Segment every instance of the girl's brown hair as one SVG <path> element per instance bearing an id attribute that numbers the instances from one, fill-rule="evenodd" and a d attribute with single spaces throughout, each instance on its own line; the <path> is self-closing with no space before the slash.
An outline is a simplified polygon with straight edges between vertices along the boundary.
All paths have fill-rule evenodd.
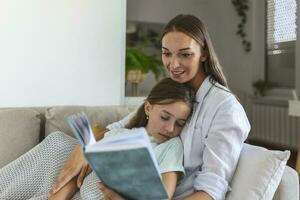
<path id="1" fill-rule="evenodd" d="M 170 78 L 165 78 L 159 82 L 154 86 L 145 100 L 146 101 L 147 101 L 152 105 L 156 105 L 154 104 L 161 105 L 168 104 L 176 102 L 181 101 L 185 103 L 192 109 L 193 102 L 195 97 L 195 93 L 192 87 L 187 84 L 178 83 Z M 126 128 L 130 128 L 145 127 L 147 124 L 147 117 L 145 113 L 144 107 L 143 103 L 139 108 L 136 113 L 126 126 Z"/>
<path id="2" fill-rule="evenodd" d="M 172 19 L 165 27 L 161 39 L 165 35 L 170 32 L 181 32 L 191 37 L 199 43 L 203 50 L 205 50 L 207 54 L 207 58 L 203 65 L 205 75 L 210 75 L 210 81 L 214 84 L 217 82 L 222 85 L 228 88 L 227 82 L 223 72 L 216 54 L 214 49 L 209 35 L 204 25 L 201 20 L 196 17 L 192 15 L 185 15 L 181 14 Z"/>

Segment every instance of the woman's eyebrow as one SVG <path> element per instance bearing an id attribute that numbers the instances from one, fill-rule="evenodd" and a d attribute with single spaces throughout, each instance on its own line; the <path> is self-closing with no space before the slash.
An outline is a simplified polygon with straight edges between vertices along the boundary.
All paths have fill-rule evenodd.
<path id="1" fill-rule="evenodd" d="M 185 47 L 187 48 L 182 48 L 178 50 L 180 51 L 190 50 L 192 48 L 189 47 Z M 169 49 L 165 47 L 162 47 L 162 49 L 169 51 Z"/>
<path id="2" fill-rule="evenodd" d="M 189 47 L 180 49 L 178 50 L 180 51 L 190 50 L 192 48 Z"/>

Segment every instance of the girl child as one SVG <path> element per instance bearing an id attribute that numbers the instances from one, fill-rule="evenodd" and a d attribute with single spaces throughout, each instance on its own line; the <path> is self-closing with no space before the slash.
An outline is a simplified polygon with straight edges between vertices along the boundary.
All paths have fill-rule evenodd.
<path id="1" fill-rule="evenodd" d="M 167 190 L 170 200 L 174 193 L 177 183 L 184 175 L 183 160 L 183 146 L 178 136 L 187 121 L 192 110 L 192 106 L 194 98 L 194 93 L 193 88 L 185 84 L 181 84 L 169 78 L 165 78 L 153 87 L 145 101 L 136 112 L 125 128 L 116 129 L 106 132 L 104 137 L 110 137 L 115 135 L 126 134 L 130 133 L 132 128 L 144 127 L 148 134 L 159 165 L 161 174 Z M 60 169 L 67 158 L 67 155 L 77 142 L 73 139 L 60 132 L 56 132 L 51 134 L 39 145 L 18 159 L 9 164 L 0 170 L 0 199 L 47 199 L 47 194 Z M 76 194 L 73 199 L 100 199 L 102 195 L 96 184 L 97 180 L 93 172 L 84 181 L 79 193 Z M 70 199 L 76 193 L 77 189 L 76 184 L 70 184 L 57 193 L 48 197 L 51 199 Z"/>

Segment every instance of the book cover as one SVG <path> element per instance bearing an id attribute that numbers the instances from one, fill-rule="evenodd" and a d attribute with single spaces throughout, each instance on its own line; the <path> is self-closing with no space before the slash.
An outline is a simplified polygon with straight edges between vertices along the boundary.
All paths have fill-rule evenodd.
<path id="1" fill-rule="evenodd" d="M 109 187 L 127 199 L 150 200 L 167 199 L 168 196 L 161 177 L 155 155 L 146 132 L 144 128 L 134 129 L 131 133 L 120 136 L 105 138 L 103 140 L 96 142 L 92 130 L 90 123 L 86 114 L 84 113 L 70 116 L 67 120 L 75 135 L 82 145 L 83 152 L 91 167 L 95 172 L 100 180 Z"/>

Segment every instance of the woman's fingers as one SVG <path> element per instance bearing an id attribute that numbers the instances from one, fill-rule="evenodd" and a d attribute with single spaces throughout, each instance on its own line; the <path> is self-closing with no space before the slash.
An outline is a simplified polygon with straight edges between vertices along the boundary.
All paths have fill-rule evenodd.
<path id="1" fill-rule="evenodd" d="M 126 200 L 123 198 L 118 194 L 106 186 L 102 183 L 98 182 L 100 183 L 97 183 L 98 188 L 101 190 L 104 198 L 104 200 Z"/>

